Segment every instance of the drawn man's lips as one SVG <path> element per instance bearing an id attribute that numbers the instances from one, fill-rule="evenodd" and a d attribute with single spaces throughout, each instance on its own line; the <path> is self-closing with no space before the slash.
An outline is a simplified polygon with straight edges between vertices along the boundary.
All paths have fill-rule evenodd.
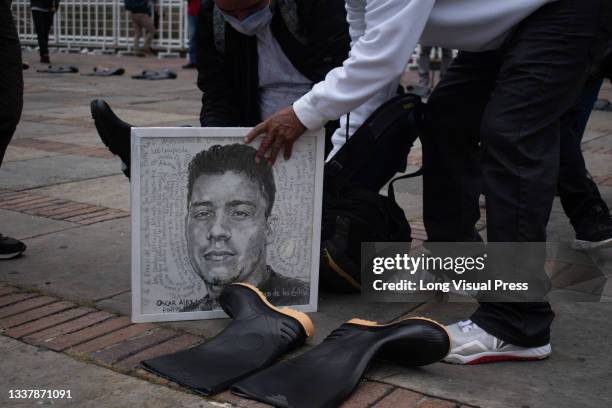
<path id="1" fill-rule="evenodd" d="M 204 254 L 204 258 L 208 261 L 219 262 L 224 261 L 234 256 L 234 253 L 230 251 L 226 251 L 212 250 L 214 251 L 209 251 Z"/>

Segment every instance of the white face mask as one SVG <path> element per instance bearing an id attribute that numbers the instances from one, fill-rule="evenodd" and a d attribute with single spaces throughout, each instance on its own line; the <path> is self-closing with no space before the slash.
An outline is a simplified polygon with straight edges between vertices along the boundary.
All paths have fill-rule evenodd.
<path id="1" fill-rule="evenodd" d="M 253 36 L 270 23 L 273 17 L 272 11 L 269 5 L 251 15 L 242 21 L 232 16 L 222 13 L 225 20 L 237 31 L 248 36 Z"/>

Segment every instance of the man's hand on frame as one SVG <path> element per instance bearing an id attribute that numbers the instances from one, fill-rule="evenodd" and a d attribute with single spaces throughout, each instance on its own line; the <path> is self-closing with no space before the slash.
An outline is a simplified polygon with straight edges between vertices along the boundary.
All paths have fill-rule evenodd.
<path id="1" fill-rule="evenodd" d="M 267 160 L 269 165 L 274 164 L 280 151 L 284 148 L 284 157 L 287 161 L 291 156 L 293 144 L 307 129 L 300 121 L 291 106 L 277 112 L 251 130 L 245 137 L 245 143 L 249 144 L 261 134 L 265 134 L 260 146 L 256 154 L 256 162 L 258 163 L 265 158 L 265 154 L 269 148 L 272 152 Z"/>

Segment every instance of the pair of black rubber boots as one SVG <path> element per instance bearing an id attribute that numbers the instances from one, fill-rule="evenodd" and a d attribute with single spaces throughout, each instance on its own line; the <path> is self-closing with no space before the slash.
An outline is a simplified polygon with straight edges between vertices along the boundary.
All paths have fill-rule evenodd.
<path id="1" fill-rule="evenodd" d="M 275 364 L 280 356 L 302 345 L 314 332 L 313 324 L 307 315 L 289 308 L 274 307 L 256 287 L 245 284 L 231 284 L 224 288 L 219 300 L 224 311 L 234 320 L 220 334 L 205 343 L 191 349 L 141 362 L 146 369 L 205 395 L 212 395 L 230 388 L 234 394 L 280 407 L 311 408 L 338 407 L 356 387 L 370 362 L 377 357 L 410 366 L 421 366 L 441 360 L 449 352 L 450 338 L 444 326 L 425 318 L 408 318 L 384 325 L 358 319 L 348 321 L 332 332 L 322 343 L 297 357 Z"/>

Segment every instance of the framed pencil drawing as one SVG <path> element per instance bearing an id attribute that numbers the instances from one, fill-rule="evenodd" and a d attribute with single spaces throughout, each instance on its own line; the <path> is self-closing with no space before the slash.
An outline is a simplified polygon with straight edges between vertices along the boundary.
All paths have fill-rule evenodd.
<path id="1" fill-rule="evenodd" d="M 305 134 L 295 143 L 290 161 L 279 159 L 273 167 L 264 162 L 256 163 L 255 152 L 259 142 L 247 145 L 242 142 L 249 128 L 132 128 L 132 318 L 134 322 L 166 321 L 225 317 L 216 300 L 224 285 L 233 282 L 245 282 L 257 286 L 276 306 L 290 306 L 303 311 L 316 311 L 318 292 L 318 278 L 324 151 L 324 137 L 322 132 Z"/>

